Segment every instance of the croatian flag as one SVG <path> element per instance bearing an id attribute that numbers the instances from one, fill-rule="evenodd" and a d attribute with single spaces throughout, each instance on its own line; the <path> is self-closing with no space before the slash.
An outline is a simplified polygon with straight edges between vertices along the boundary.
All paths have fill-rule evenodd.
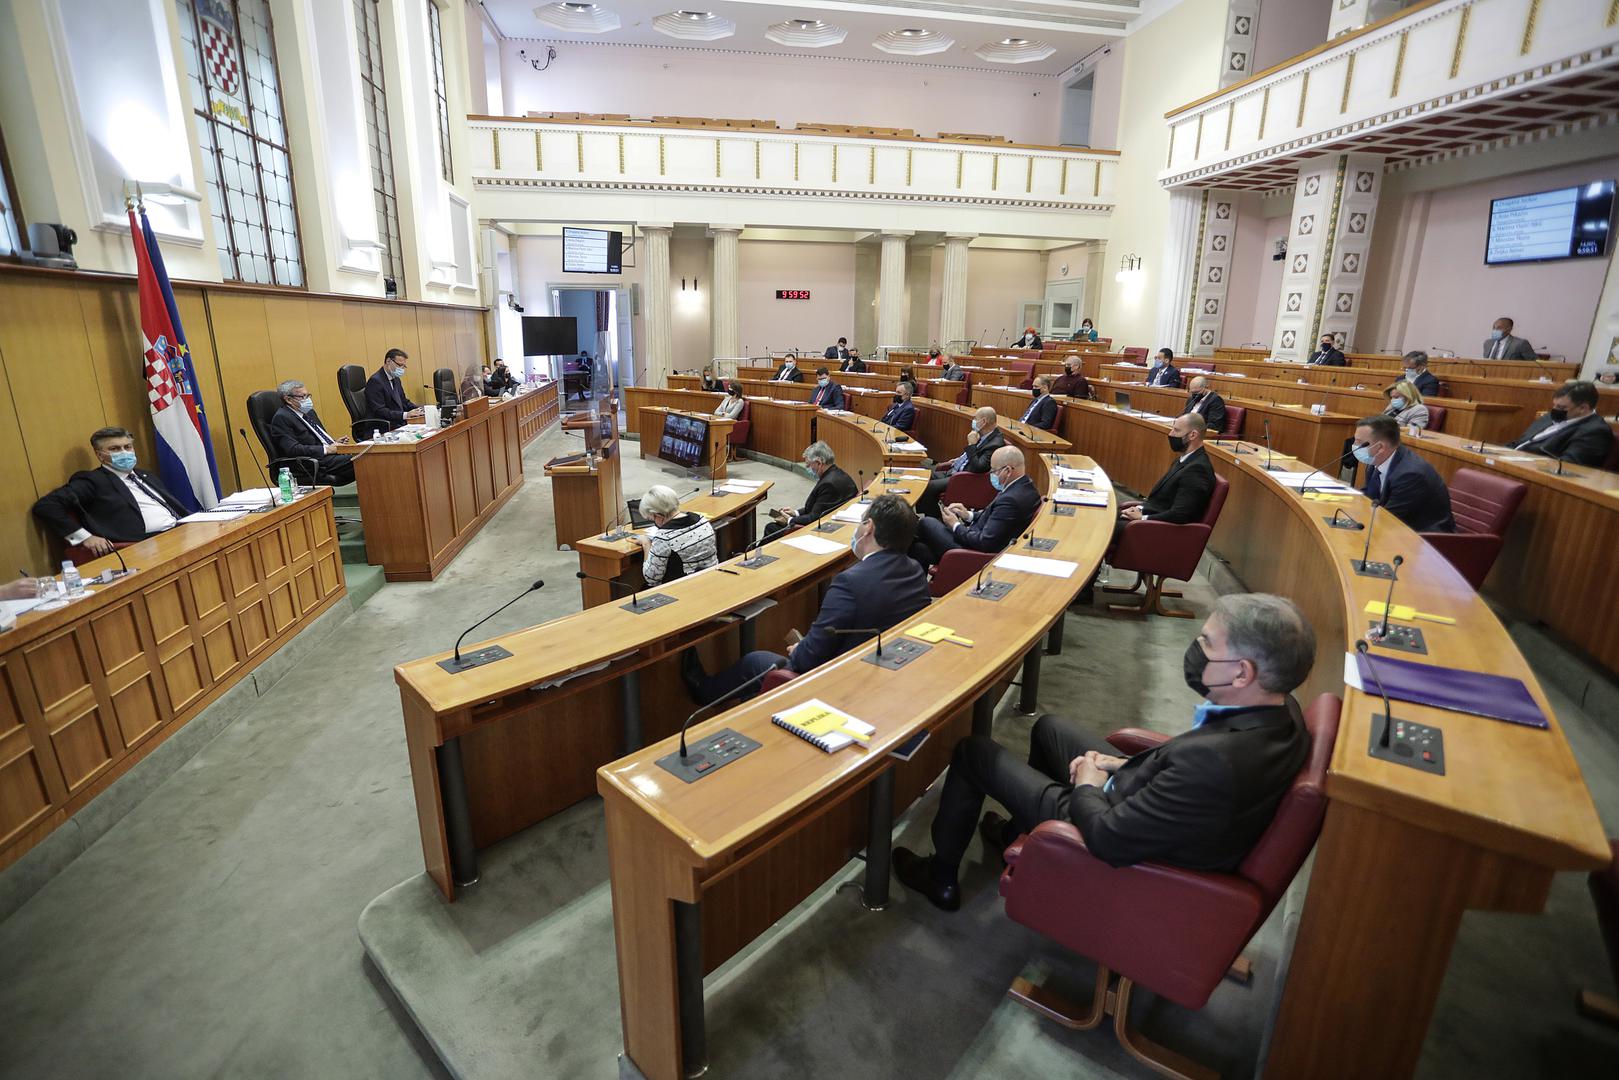
<path id="1" fill-rule="evenodd" d="M 176 499 L 193 512 L 214 507 L 220 502 L 218 475 L 206 419 L 192 371 L 189 354 L 161 254 L 143 208 L 138 225 L 133 208 L 129 212 L 132 242 L 136 256 L 144 370 L 156 441 L 159 476 Z"/>

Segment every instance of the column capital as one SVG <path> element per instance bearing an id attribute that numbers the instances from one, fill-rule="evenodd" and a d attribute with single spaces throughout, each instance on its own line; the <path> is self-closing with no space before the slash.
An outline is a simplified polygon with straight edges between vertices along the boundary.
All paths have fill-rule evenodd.
<path id="1" fill-rule="evenodd" d="M 943 238 L 947 242 L 954 241 L 969 242 L 977 238 L 979 234 L 967 233 L 946 233 Z"/>
<path id="2" fill-rule="evenodd" d="M 638 223 L 636 227 L 640 232 L 671 232 L 673 228 L 673 223 L 668 223 L 659 222 L 655 223 Z"/>
<path id="3" fill-rule="evenodd" d="M 711 224 L 707 226 L 706 235 L 711 236 L 722 233 L 729 234 L 735 233 L 738 234 L 747 227 L 743 225 L 723 224 Z"/>
<path id="4" fill-rule="evenodd" d="M 881 238 L 885 240 L 892 239 L 908 239 L 915 235 L 915 231 L 895 230 L 881 230 L 879 234 Z"/>

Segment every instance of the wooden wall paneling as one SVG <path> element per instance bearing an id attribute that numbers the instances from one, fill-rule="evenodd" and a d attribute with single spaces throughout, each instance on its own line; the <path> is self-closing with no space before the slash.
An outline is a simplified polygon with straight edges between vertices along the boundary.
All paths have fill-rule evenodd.
<path id="1" fill-rule="evenodd" d="M 416 466 L 420 471 L 420 488 L 423 505 L 414 512 L 426 521 L 427 546 L 425 555 L 428 562 L 454 539 L 454 496 L 446 444 L 441 441 L 416 456 Z"/>
<path id="2" fill-rule="evenodd" d="M 505 481 L 496 487 L 497 496 L 507 488 L 522 482 L 523 478 L 522 450 L 523 446 L 519 424 L 519 409 L 513 409 L 501 420 L 506 426 L 506 434 L 502 441 L 504 451 L 497 450 L 497 458 L 503 451 L 505 459 L 504 469 Z"/>
<path id="3" fill-rule="evenodd" d="M 492 357 L 487 357 L 482 324 L 482 312 L 458 310 L 452 313 L 456 328 L 457 353 L 460 373 L 464 375 L 468 370 L 479 367 L 487 358 L 492 364 Z"/>
<path id="4" fill-rule="evenodd" d="M 7 392 L 0 394 L 0 551 L 16 557 L 7 559 L 4 572 L 8 578 L 20 566 L 40 574 L 49 568 L 49 554 L 42 530 L 32 518 L 31 507 L 43 490 L 38 487 L 27 446 L 17 418 L 13 392 L 8 381 Z M 6 357 L 0 352 L 0 375 L 7 371 Z M 66 479 L 66 474 L 57 478 L 56 484 Z"/>
<path id="5" fill-rule="evenodd" d="M 93 645 L 83 627 L 73 625 L 22 648 L 36 705 L 43 718 L 49 742 L 69 795 L 78 792 L 110 766 L 121 751 L 121 741 L 115 733 L 109 717 L 110 707 L 98 690 L 94 676 Z"/>
<path id="6" fill-rule="evenodd" d="M 255 460 L 262 461 L 267 457 L 247 418 L 245 403 L 251 392 L 274 387 L 276 381 L 265 296 L 252 293 L 219 292 L 210 294 L 209 307 L 222 386 L 221 392 L 228 415 L 230 434 L 238 465 L 238 472 L 245 488 L 262 486 Z M 237 430 L 245 431 L 249 442 L 245 442 Z"/>
<path id="7" fill-rule="evenodd" d="M 336 372 L 345 364 L 358 364 L 366 370 L 367 376 L 380 366 L 381 356 L 373 357 L 352 349 L 345 319 L 345 304 L 311 300 L 306 303 L 316 381 L 310 386 L 316 397 L 317 408 L 334 436 L 340 436 L 349 429 L 350 421 L 339 392 Z"/>
<path id="8" fill-rule="evenodd" d="M 201 290 L 176 288 L 176 306 L 187 336 L 196 382 L 201 396 L 219 476 L 222 495 L 259 484 L 252 463 L 236 461 L 232 438 L 232 418 L 241 411 L 231 408 L 224 395 L 208 309 Z"/>
<path id="9" fill-rule="evenodd" d="M 246 660 L 246 654 L 230 603 L 230 589 L 224 556 L 215 556 L 188 569 L 185 573 L 191 606 L 190 613 L 194 633 L 200 641 L 204 670 L 212 683 L 226 678 Z"/>
<path id="10" fill-rule="evenodd" d="M 168 694 L 159 687 L 150 647 L 154 644 L 148 630 L 142 625 L 140 600 L 131 599 L 97 612 L 88 619 L 89 639 L 94 645 L 99 664 L 98 673 L 105 684 L 105 694 L 111 706 L 111 715 L 124 750 L 132 749 L 163 725 L 173 715 Z M 193 649 L 188 645 L 183 652 L 176 650 L 176 667 L 187 668 L 186 677 L 200 683 L 204 677 L 202 667 Z M 183 638 L 189 640 L 191 633 L 189 627 L 182 627 Z"/>
<path id="11" fill-rule="evenodd" d="M 49 738 L 41 716 L 25 710 L 16 683 L 19 665 L 9 656 L 0 656 L 0 847 L 5 847 L 27 830 L 41 823 L 50 816 L 53 804 L 66 800 L 67 791 L 52 752 Z"/>
<path id="12" fill-rule="evenodd" d="M 99 288 L 81 288 L 76 290 L 87 346 L 86 357 L 99 390 L 103 424 L 123 426 L 132 432 L 138 457 L 147 464 L 156 462 L 155 436 L 148 421 L 150 409 L 141 344 L 138 297 L 134 283 L 120 283 Z"/>
<path id="13" fill-rule="evenodd" d="M 258 572 L 254 543 L 250 539 L 226 550 L 223 557 L 230 600 L 245 655 L 251 657 L 263 650 L 275 636 L 267 592 Z"/>
<path id="14" fill-rule="evenodd" d="M 332 407 L 342 410 L 341 402 L 334 393 L 329 399 L 323 397 L 319 380 L 320 370 L 315 351 L 309 308 L 320 303 L 297 296 L 288 295 L 264 297 L 269 349 L 273 373 L 270 381 L 258 389 L 274 389 L 282 380 L 295 379 L 303 382 L 316 399 L 317 408 L 325 401 L 329 401 L 328 416 Z M 335 376 L 331 376 L 335 392 Z"/>
<path id="15" fill-rule="evenodd" d="M 473 508 L 475 513 L 481 513 L 493 499 L 495 493 L 493 468 L 491 462 L 490 432 L 492 428 L 504 427 L 506 423 L 502 418 L 487 423 L 478 425 L 469 432 L 467 439 L 471 460 L 474 499 Z M 516 410 L 508 410 L 514 417 Z"/>
<path id="16" fill-rule="evenodd" d="M 343 325 L 343 338 L 346 342 L 346 355 L 350 358 L 349 362 L 358 363 L 365 367 L 369 375 L 380 367 L 387 345 L 380 345 L 374 349 L 365 327 L 363 315 L 363 306 L 357 301 L 344 300 L 336 305 L 340 313 Z"/>
<path id="17" fill-rule="evenodd" d="M 272 636 L 279 636 L 291 626 L 299 614 L 295 598 L 291 559 L 286 536 L 280 528 L 259 534 L 254 543 L 259 571 L 265 584 Z"/>
<path id="18" fill-rule="evenodd" d="M 452 505 L 454 513 L 454 532 L 458 535 L 470 526 L 478 511 L 475 496 L 475 486 L 472 473 L 473 465 L 469 432 L 458 432 L 454 435 L 446 437 L 444 449 L 451 485 Z M 440 548 L 434 547 L 435 555 Z"/>

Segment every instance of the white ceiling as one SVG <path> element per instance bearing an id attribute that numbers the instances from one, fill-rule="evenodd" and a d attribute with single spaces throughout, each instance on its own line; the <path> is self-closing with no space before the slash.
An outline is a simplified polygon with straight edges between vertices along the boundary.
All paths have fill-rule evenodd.
<path id="1" fill-rule="evenodd" d="M 568 32 L 536 19 L 537 0 L 483 0 L 484 10 L 503 36 L 514 39 L 585 41 L 612 44 L 694 48 L 706 51 L 826 57 L 1046 75 L 1057 75 L 1097 49 L 1122 38 L 1146 11 L 1163 5 L 1152 0 L 932 0 L 841 0 L 800 7 L 767 0 L 602 0 L 598 7 L 618 17 L 619 27 L 602 33 Z M 653 19 L 676 10 L 711 12 L 737 24 L 734 35 L 711 41 L 687 41 L 654 30 Z M 765 36 L 770 25 L 795 19 L 817 19 L 849 31 L 840 43 L 819 48 L 799 48 L 777 44 Z M 954 45 L 946 51 L 916 57 L 892 55 L 873 46 L 874 39 L 905 29 L 928 30 L 954 39 Z M 1013 65 L 986 61 L 976 51 L 1009 38 L 1041 43 L 1055 49 L 1047 58 Z"/>

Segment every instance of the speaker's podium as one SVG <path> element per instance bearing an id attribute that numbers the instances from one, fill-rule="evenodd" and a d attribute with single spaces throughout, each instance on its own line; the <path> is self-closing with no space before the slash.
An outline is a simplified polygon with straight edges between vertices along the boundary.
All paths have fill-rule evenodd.
<path id="1" fill-rule="evenodd" d="M 599 416 L 583 413 L 565 418 L 562 422 L 563 431 L 584 435 L 583 451 L 553 458 L 545 464 L 544 471 L 552 482 L 557 547 L 570 546 L 583 537 L 605 532 L 627 514 L 621 479 L 620 444 L 615 415 L 610 410 Z"/>

